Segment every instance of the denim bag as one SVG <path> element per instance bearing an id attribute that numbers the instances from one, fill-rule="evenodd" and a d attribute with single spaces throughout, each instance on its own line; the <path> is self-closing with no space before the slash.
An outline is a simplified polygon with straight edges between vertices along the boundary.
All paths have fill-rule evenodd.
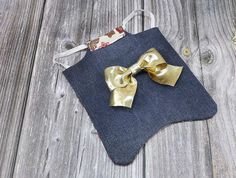
<path id="1" fill-rule="evenodd" d="M 86 56 L 79 62 L 71 67 L 67 68 L 63 73 L 74 90 L 81 103 L 82 103 L 95 127 L 102 142 L 109 156 L 115 164 L 126 165 L 132 162 L 145 142 L 162 128 L 176 122 L 202 120 L 210 118 L 217 112 L 217 105 L 201 84 L 193 74 L 185 63 L 171 46 L 159 30 L 155 25 L 155 20 L 152 13 L 148 12 L 151 18 L 153 28 L 137 34 L 131 34 L 119 28 L 105 35 L 117 34 L 116 38 L 108 42 L 106 40 L 102 42 L 97 39 L 91 41 L 86 45 L 82 45 L 58 55 L 55 57 L 62 57 L 87 48 Z M 116 107 L 110 107 L 108 103 L 110 95 L 110 92 L 104 79 L 104 69 L 108 67 L 117 65 L 127 67 L 135 63 L 142 54 L 151 48 L 156 48 L 165 60 L 170 64 L 178 66 L 183 66 L 183 71 L 175 86 L 173 87 L 158 84 L 153 82 L 146 73 L 141 73 L 135 77 L 138 83 L 138 87 L 132 108 Z M 132 18 L 137 11 L 144 11 L 142 10 L 134 10 L 123 22 L 123 29 L 128 21 Z"/>

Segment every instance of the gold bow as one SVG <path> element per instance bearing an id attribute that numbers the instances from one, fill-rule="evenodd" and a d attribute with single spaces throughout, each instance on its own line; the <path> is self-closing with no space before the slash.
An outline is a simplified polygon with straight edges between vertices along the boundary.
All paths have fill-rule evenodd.
<path id="1" fill-rule="evenodd" d="M 166 63 L 166 62 L 159 52 L 155 48 L 151 48 L 142 55 L 139 59 L 137 63 L 128 68 L 123 67 L 119 66 L 113 66 L 105 68 L 105 80 L 111 92 L 110 101 L 110 106 L 121 106 L 131 108 L 133 101 L 137 88 L 137 81 L 133 76 L 144 69 L 148 73 L 152 80 L 160 84 L 174 86 L 178 79 L 182 71 L 183 67 L 175 66 Z"/>

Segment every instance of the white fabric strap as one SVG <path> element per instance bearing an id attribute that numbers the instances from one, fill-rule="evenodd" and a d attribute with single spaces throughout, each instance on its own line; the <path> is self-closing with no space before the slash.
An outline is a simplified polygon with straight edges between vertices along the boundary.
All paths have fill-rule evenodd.
<path id="1" fill-rule="evenodd" d="M 53 63 L 56 64 L 60 65 L 65 68 L 69 68 L 70 66 L 66 64 L 64 64 L 64 63 L 57 60 L 58 58 L 62 58 L 73 54 L 80 51 L 84 50 L 88 48 L 88 45 L 84 44 L 77 46 L 69 50 L 56 54 L 53 58 Z M 151 28 L 155 27 L 155 18 L 152 12 L 151 12 L 147 10 L 141 9 L 137 9 L 133 11 L 123 20 L 122 25 L 122 26 L 125 30 L 126 26 L 126 24 L 135 16 L 137 12 L 139 12 L 141 11 L 146 13 L 143 15 L 148 15 L 150 17 L 151 21 Z"/>
<path id="2" fill-rule="evenodd" d="M 55 59 L 65 57 L 73 54 L 80 51 L 84 50 L 88 48 L 88 46 L 84 44 L 83 44 L 81 45 L 80 45 L 66 51 L 56 54 L 53 58 L 53 62 L 54 64 L 58 64 L 67 69 L 69 67 L 71 67 L 69 65 L 65 64 L 64 63 L 57 60 Z"/>
<path id="3" fill-rule="evenodd" d="M 55 58 L 59 58 L 63 57 L 68 56 L 77 52 L 88 48 L 88 46 L 84 44 L 83 44 L 81 45 L 80 45 L 66 51 L 59 53 L 55 55 Z"/>
<path id="4" fill-rule="evenodd" d="M 140 12 L 145 12 L 144 16 L 145 15 L 148 15 L 150 17 L 151 23 L 151 28 L 152 28 L 156 26 L 155 18 L 154 14 L 150 11 L 142 9 L 137 9 L 133 11 L 123 20 L 122 25 L 122 26 L 125 30 L 127 23 L 137 14 L 135 13 L 142 11 Z"/>

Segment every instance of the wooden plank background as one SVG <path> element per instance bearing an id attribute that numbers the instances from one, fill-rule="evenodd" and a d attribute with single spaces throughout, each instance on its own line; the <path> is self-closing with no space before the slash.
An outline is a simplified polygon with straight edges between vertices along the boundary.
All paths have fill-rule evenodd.
<path id="1" fill-rule="evenodd" d="M 232 41 L 236 28 L 236 0 L 171 0 L 167 1 L 153 0 L 133 0 L 127 1 L 111 0 L 93 0 L 89 1 L 79 0 L 37 0 L 0 0 L 0 160 L 0 178 L 29 178 L 33 177 L 46 178 L 72 178 L 159 178 L 224 177 L 236 178 L 236 71 L 236 47 Z M 136 8 L 143 8 L 153 12 L 160 30 L 206 88 L 218 105 L 218 112 L 215 117 L 207 121 L 188 122 L 175 124 L 163 129 L 151 138 L 140 152 L 134 162 L 127 167 L 114 165 L 108 157 L 85 110 L 76 98 L 75 94 L 62 74 L 63 69 L 52 62 L 53 55 L 105 33 L 121 24 L 123 18 Z M 149 28 L 150 22 L 147 17 L 137 16 L 128 26 L 128 32 L 136 33 Z M 84 53 L 78 53 L 64 59 L 69 65 L 76 63 L 83 57 Z M 190 51 L 190 55 L 183 55 L 186 49 Z"/>
<path id="2" fill-rule="evenodd" d="M 37 48 L 38 36 L 41 29 L 44 1 L 42 0 L 0 0 L 0 177 L 3 178 L 12 177 L 14 170 L 15 163 L 19 139 L 21 131 L 27 97 L 33 65 L 35 58 L 35 52 Z"/>

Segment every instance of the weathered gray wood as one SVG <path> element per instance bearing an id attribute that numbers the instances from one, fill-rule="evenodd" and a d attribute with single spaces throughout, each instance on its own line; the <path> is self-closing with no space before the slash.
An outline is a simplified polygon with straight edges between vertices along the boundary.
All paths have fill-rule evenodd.
<path id="1" fill-rule="evenodd" d="M 62 74 L 62 68 L 52 63 L 53 54 L 57 52 L 66 50 L 65 46 L 70 46 L 75 42 L 78 44 L 85 42 L 91 37 L 95 37 L 102 35 L 118 25 L 121 24 L 122 18 L 134 9 L 142 7 L 140 1 L 113 1 L 105 0 L 99 1 L 67 0 L 69 1 L 57 0 L 47 0 L 45 10 L 42 27 L 40 34 L 39 41 L 31 83 L 20 142 L 18 154 L 15 168 L 14 177 L 48 177 L 61 177 L 66 178 L 77 177 L 86 178 L 90 177 L 109 178 L 115 177 L 126 178 L 134 177 L 136 178 L 143 177 L 143 157 L 141 151 L 134 163 L 126 167 L 115 166 L 108 157 L 100 140 L 96 134 L 92 134 L 93 128 L 88 116 L 86 112 L 76 97 L 72 89 Z M 79 53 L 66 58 L 71 66 L 83 56 Z M 133 30 L 141 31 L 141 20 Z"/>
<path id="2" fill-rule="evenodd" d="M 38 37 L 43 12 L 44 0 L 1 0 L 0 3 L 0 177 L 3 178 L 11 177 L 13 173 L 18 144 L 27 96 L 31 74 Z"/>
<path id="3" fill-rule="evenodd" d="M 145 175 L 149 178 L 175 178 L 206 177 L 212 177 L 211 154 L 206 121 L 179 123 L 164 128 L 147 143 L 145 149 Z M 151 0 L 153 1 L 145 1 L 144 8 L 153 11 L 157 19 L 157 23 L 161 31 L 175 49 L 190 67 L 199 80 L 201 80 L 202 76 L 199 54 L 198 37 L 196 21 L 196 15 L 195 2 L 190 0 L 184 1 L 179 0 L 165 1 Z M 189 55 L 183 55 L 183 52 L 186 48 L 191 50 L 191 56 L 185 57 Z M 149 26 L 148 20 L 145 20 L 145 27 Z"/>
<path id="4" fill-rule="evenodd" d="M 236 47 L 232 40 L 236 27 L 236 0 L 221 1 L 217 0 L 184 1 L 178 0 L 169 1 L 145 0 L 120 2 L 119 0 L 111 1 L 107 0 L 97 1 L 70 0 L 66 1 L 47 0 L 34 68 L 28 100 L 27 97 L 30 78 L 38 37 L 44 5 L 44 1 L 6 0 L 0 0 L 0 9 L 0 105 L 0 177 L 12 177 L 15 165 L 14 177 L 64 177 L 103 177 L 133 177 L 137 178 L 142 177 L 236 177 L 236 122 L 234 118 L 236 111 L 235 68 Z M 142 150 L 132 165 L 125 167 L 115 166 L 108 157 L 101 142 L 96 134 L 86 112 L 77 99 L 73 91 L 61 73 L 62 68 L 52 64 L 52 57 L 56 52 L 63 51 L 75 44 L 79 44 L 105 33 L 119 24 L 125 16 L 135 8 L 140 8 L 144 5 L 145 9 L 152 10 L 156 15 L 159 28 L 177 51 L 188 64 L 194 73 L 218 103 L 218 113 L 214 118 L 208 121 L 183 123 L 172 125 L 163 129 L 148 142 L 143 152 Z M 141 19 L 136 19 L 134 25 L 129 25 L 131 33 L 141 31 L 142 27 Z M 67 58 L 70 65 L 78 61 L 84 55 L 79 53 Z M 183 56 L 183 51 L 187 46 L 191 51 L 190 57 Z M 16 164 L 14 164 L 20 132 L 21 138 Z M 22 131 L 21 126 L 23 118 L 26 100 L 27 104 Z M 145 19 L 145 29 L 149 28 L 149 20 Z"/>
<path id="5" fill-rule="evenodd" d="M 213 174 L 215 178 L 222 177 L 232 178 L 236 177 L 236 118 L 235 120 L 236 112 L 236 75 L 235 71 L 236 61 L 236 47 L 233 43 L 232 39 L 236 28 L 236 0 L 226 0 L 222 1 L 216 0 L 202 0 L 196 1 L 197 17 L 197 21 L 199 32 L 201 59 L 204 85 L 218 104 L 218 113 L 214 118 L 208 121 L 213 164 Z"/>

